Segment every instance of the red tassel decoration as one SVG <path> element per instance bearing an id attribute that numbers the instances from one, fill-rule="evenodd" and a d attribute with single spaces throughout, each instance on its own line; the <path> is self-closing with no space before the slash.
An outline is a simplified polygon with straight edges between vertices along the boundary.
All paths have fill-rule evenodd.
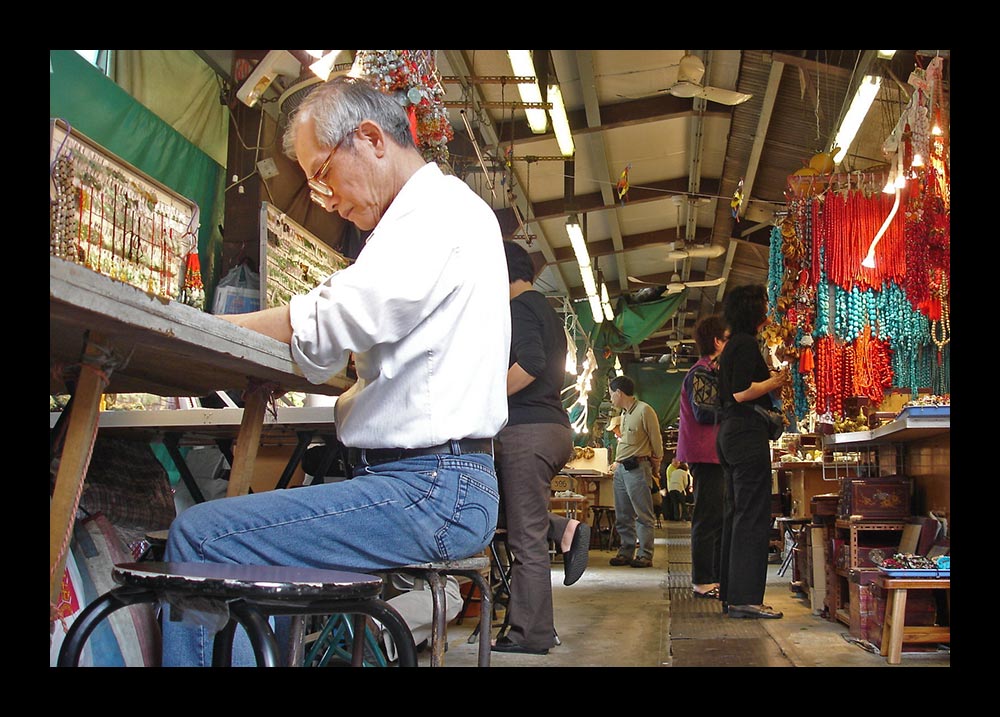
<path id="1" fill-rule="evenodd" d="M 416 106 L 412 104 L 407 106 L 407 114 L 410 126 L 411 134 L 415 144 L 419 145 L 418 138 L 417 125 L 418 125 L 416 113 Z"/>
<path id="2" fill-rule="evenodd" d="M 803 347 L 800 352 L 799 363 L 799 369 L 800 373 L 805 374 L 811 373 L 814 368 L 814 358 L 813 353 L 810 347 Z"/>

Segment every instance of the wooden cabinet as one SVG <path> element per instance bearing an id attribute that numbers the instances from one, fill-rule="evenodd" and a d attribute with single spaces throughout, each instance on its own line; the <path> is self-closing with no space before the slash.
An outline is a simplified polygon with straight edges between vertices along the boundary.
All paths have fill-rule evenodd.
<path id="1" fill-rule="evenodd" d="M 926 515 L 930 510 L 947 518 L 950 512 L 950 407 L 942 406 L 904 408 L 895 420 L 872 430 L 823 436 L 824 449 L 831 451 L 865 450 L 868 475 L 904 475 L 914 480 L 913 514 Z M 827 604 L 830 618 L 850 625 L 851 608 L 849 586 L 850 570 L 874 566 L 864 551 L 880 547 L 886 553 L 899 544 L 907 519 L 845 519 L 835 520 L 831 548 L 826 555 L 828 584 Z"/>
<path id="2" fill-rule="evenodd" d="M 851 612 L 849 582 L 850 570 L 865 567 L 872 568 L 876 567 L 868 556 L 868 550 L 881 549 L 885 553 L 889 550 L 887 557 L 896 551 L 889 546 L 898 546 L 906 522 L 902 520 L 897 521 L 885 520 L 838 520 L 834 524 L 833 550 L 828 567 L 828 601 L 829 617 L 849 625 Z"/>

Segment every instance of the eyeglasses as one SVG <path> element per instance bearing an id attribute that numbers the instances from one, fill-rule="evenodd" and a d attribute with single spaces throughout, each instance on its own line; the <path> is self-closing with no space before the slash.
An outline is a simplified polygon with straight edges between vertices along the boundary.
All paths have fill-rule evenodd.
<path id="1" fill-rule="evenodd" d="M 325 183 L 324 178 L 328 172 L 330 163 L 334 155 L 345 140 L 359 130 L 359 127 L 355 127 L 343 135 L 331 150 L 326 159 L 315 174 L 307 180 L 308 185 L 311 191 L 310 198 L 319 205 L 325 206 L 325 199 L 333 196 L 333 190 Z"/>

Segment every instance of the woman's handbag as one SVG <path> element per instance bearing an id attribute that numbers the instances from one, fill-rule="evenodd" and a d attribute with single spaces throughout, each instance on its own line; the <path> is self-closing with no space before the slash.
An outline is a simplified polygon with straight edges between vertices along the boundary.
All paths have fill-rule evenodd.
<path id="1" fill-rule="evenodd" d="M 764 408 L 759 405 L 754 404 L 752 409 L 764 418 L 768 431 L 768 436 L 770 441 L 778 440 L 784 432 L 784 419 L 782 413 Z"/>

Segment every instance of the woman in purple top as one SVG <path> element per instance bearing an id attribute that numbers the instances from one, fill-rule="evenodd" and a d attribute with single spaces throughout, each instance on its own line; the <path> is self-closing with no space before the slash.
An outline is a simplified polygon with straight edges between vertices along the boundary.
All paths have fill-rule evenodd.
<path id="1" fill-rule="evenodd" d="M 719 599 L 719 588 L 723 510 L 723 474 L 716 450 L 716 437 L 719 424 L 706 424 L 697 422 L 691 403 L 692 379 L 693 373 L 689 371 L 682 385 L 680 404 L 680 418 L 676 459 L 688 463 L 693 477 L 695 499 L 691 531 L 692 586 L 695 597 Z M 711 366 L 726 344 L 725 324 L 719 315 L 711 315 L 703 319 L 695 326 L 694 334 L 701 357 L 695 366 Z"/>

